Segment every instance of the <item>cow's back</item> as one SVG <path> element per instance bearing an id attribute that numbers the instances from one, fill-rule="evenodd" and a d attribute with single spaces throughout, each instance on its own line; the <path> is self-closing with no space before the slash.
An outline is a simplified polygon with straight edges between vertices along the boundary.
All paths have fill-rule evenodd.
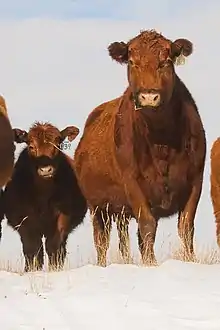
<path id="1" fill-rule="evenodd" d="M 120 185 L 120 179 L 121 173 L 115 158 L 115 144 L 114 135 L 116 114 L 121 100 L 121 98 L 118 98 L 102 104 L 93 110 L 86 121 L 83 135 L 75 152 L 74 161 L 76 174 L 83 192 L 88 201 L 93 205 L 105 204 L 108 200 L 109 204 L 114 195 L 114 204 L 117 205 L 116 197 L 118 199 L 118 203 L 122 208 L 121 204 L 125 203 L 125 197 Z"/>

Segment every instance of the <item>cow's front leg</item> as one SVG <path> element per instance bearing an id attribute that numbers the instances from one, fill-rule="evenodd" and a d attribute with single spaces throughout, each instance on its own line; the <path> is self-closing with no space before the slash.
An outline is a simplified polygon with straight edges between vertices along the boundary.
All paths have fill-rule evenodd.
<path id="1" fill-rule="evenodd" d="M 157 222 L 152 216 L 148 216 L 148 218 L 141 218 L 140 216 L 138 223 L 138 242 L 139 248 L 142 258 L 143 265 L 144 264 L 149 266 L 156 265 L 157 265 L 157 263 L 154 251 L 154 246 L 156 234 L 157 226 Z"/>
<path id="2" fill-rule="evenodd" d="M 202 189 L 202 176 L 200 175 L 195 181 L 192 188 L 191 192 L 187 201 L 184 208 L 179 212 L 178 225 L 178 233 L 181 240 L 183 244 L 184 250 L 184 256 L 186 260 L 193 261 L 195 260 L 195 255 L 193 246 L 194 230 L 194 221 L 196 212 Z"/>
<path id="3" fill-rule="evenodd" d="M 49 270 L 58 270 L 63 268 L 66 257 L 67 252 L 66 248 L 67 240 L 70 230 L 70 220 L 69 216 L 61 212 L 59 212 L 57 220 L 56 227 L 53 229 L 51 233 L 46 235 L 45 245 L 47 254 L 48 254 L 49 264 Z"/>
<path id="4" fill-rule="evenodd" d="M 154 250 L 154 244 L 156 235 L 157 227 L 157 219 L 153 215 L 147 202 L 145 197 L 140 188 L 137 182 L 133 179 L 129 178 L 129 181 L 127 180 L 125 185 L 127 197 L 131 206 L 136 219 L 138 224 L 138 242 L 143 264 L 150 266 L 157 264 L 155 255 Z"/>

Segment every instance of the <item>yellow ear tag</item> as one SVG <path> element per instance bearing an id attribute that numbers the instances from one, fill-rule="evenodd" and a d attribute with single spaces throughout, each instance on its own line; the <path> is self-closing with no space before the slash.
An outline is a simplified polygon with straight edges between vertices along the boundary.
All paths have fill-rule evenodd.
<path id="1" fill-rule="evenodd" d="M 182 53 L 177 57 L 176 58 L 174 64 L 178 66 L 179 65 L 184 65 L 186 60 L 185 61 L 185 57 Z"/>

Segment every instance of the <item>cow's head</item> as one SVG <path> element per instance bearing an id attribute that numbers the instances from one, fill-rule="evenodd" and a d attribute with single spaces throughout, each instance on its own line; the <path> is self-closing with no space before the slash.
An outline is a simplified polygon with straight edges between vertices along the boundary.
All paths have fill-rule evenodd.
<path id="1" fill-rule="evenodd" d="M 167 39 L 160 34 L 153 30 L 141 32 L 137 37 L 131 39 L 128 43 L 120 42 L 115 42 L 109 45 L 108 50 L 111 58 L 122 64 L 127 64 L 128 72 L 128 79 L 132 92 L 136 108 L 150 107 L 156 109 L 162 104 L 168 102 L 171 98 L 175 83 L 175 74 L 174 65 L 177 59 L 181 56 L 189 56 L 193 50 L 193 45 L 188 39 L 178 39 L 173 42 Z"/>
<path id="2" fill-rule="evenodd" d="M 60 148 L 61 144 L 67 136 L 69 141 L 74 140 L 79 133 L 79 129 L 74 126 L 69 126 L 64 129 L 60 131 L 55 127 L 49 123 L 41 123 L 37 122 L 30 128 L 29 132 L 22 130 L 17 128 L 13 129 L 14 133 L 14 141 L 17 143 L 27 143 L 27 150 L 34 170 L 41 178 L 48 179 L 53 177 L 56 171 L 57 167 L 59 163 L 59 154 L 62 152 Z"/>

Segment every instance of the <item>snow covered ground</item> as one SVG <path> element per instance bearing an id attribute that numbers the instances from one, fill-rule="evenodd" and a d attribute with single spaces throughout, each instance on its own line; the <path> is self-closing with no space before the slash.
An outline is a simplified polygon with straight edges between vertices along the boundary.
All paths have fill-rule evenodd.
<path id="1" fill-rule="evenodd" d="M 109 255 L 110 266 L 103 268 L 95 266 L 95 252 L 92 237 L 91 224 L 88 220 L 76 233 L 71 235 L 68 245 L 69 253 L 64 272 L 49 272 L 45 271 L 23 274 L 23 259 L 21 255 L 21 245 L 17 234 L 3 223 L 3 236 L 0 252 L 0 314 L 0 329 L 5 330 L 73 330 L 99 329 L 132 330 L 138 327 L 148 330 L 191 330 L 220 330 L 220 287 L 219 282 L 220 264 L 192 264 L 170 259 L 168 254 L 163 254 L 170 244 L 168 234 L 165 238 L 165 248 L 161 245 L 163 230 L 159 231 L 156 245 L 157 257 L 160 261 L 159 267 L 146 268 L 139 265 L 139 255 L 137 251 L 135 231 L 135 223 L 131 223 L 131 243 L 135 264 L 129 265 L 122 265 L 116 252 L 117 237 L 114 230 Z M 175 222 L 167 220 L 165 224 L 166 231 L 170 225 L 176 226 Z M 212 261 L 210 256 L 208 262 Z"/>
<path id="2" fill-rule="evenodd" d="M 7 330 L 28 329 L 62 330 L 109 329 L 132 330 L 139 328 L 150 330 L 182 330 L 189 329 L 220 330 L 220 292 L 219 279 L 220 265 L 212 265 L 189 264 L 179 261 L 168 260 L 158 267 L 152 268 L 146 268 L 133 265 L 120 265 L 113 264 L 104 269 L 90 264 L 73 270 L 54 273 L 40 272 L 23 275 L 1 271 L 0 276 L 0 283 L 1 329 Z"/>

